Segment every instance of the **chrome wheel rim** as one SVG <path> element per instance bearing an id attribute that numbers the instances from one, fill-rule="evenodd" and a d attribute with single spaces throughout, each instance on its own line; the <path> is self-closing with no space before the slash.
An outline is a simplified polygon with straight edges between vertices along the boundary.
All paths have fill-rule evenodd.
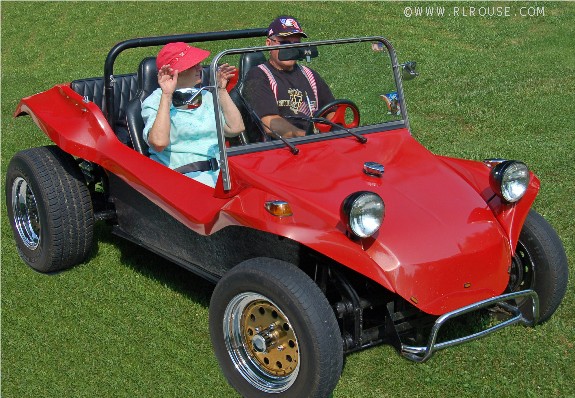
<path id="1" fill-rule="evenodd" d="M 228 352 L 236 369 L 251 385 L 260 390 L 269 393 L 279 393 L 287 390 L 295 381 L 299 372 L 300 364 L 299 346 L 296 335 L 287 317 L 276 304 L 264 296 L 251 292 L 247 292 L 235 296 L 226 307 L 223 320 L 223 331 L 225 344 Z"/>
<path id="2" fill-rule="evenodd" d="M 28 249 L 34 250 L 38 247 L 40 240 L 40 235 L 41 227 L 37 204 L 34 193 L 26 180 L 18 176 L 14 181 L 12 187 L 12 205 L 14 224 L 21 240 Z"/>

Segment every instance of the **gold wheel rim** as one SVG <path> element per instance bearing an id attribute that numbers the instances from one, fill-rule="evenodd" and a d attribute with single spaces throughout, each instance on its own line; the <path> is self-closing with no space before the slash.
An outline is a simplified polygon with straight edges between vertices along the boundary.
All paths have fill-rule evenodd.
<path id="1" fill-rule="evenodd" d="M 247 352 L 261 367 L 274 376 L 281 377 L 288 376 L 296 370 L 299 359 L 299 351 L 296 336 L 286 316 L 274 305 L 268 301 L 258 300 L 247 305 L 242 315 L 241 326 Z"/>
<path id="2" fill-rule="evenodd" d="M 224 343 L 234 367 L 245 380 L 256 388 L 267 393 L 280 393 L 289 389 L 297 379 L 300 368 L 300 361 L 299 346 L 296 334 L 288 318 L 272 300 L 260 294 L 252 292 L 243 292 L 232 298 L 226 307 L 222 320 Z"/>

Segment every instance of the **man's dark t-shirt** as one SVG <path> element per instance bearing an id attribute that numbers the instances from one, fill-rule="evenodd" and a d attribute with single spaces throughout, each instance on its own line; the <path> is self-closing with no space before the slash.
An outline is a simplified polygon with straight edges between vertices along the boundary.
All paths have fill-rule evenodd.
<path id="1" fill-rule="evenodd" d="M 265 72 L 260 67 L 255 67 L 250 70 L 246 77 L 244 92 L 246 99 L 260 118 L 268 115 L 293 116 L 309 116 L 326 104 L 334 100 L 331 90 L 317 72 L 309 69 L 313 74 L 317 89 L 319 100 L 315 98 L 314 92 L 308 80 L 297 64 L 292 71 L 281 71 L 271 66 L 269 61 L 264 64 L 273 75 L 277 84 L 277 101 L 271 87 L 270 82 Z M 308 125 L 307 121 L 288 119 L 295 126 L 305 130 Z"/>

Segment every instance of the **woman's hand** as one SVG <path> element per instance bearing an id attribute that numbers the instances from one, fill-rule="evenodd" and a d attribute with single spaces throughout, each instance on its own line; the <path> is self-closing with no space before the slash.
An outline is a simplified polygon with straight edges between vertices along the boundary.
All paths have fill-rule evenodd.
<path id="1" fill-rule="evenodd" d="M 162 66 L 158 73 L 158 83 L 164 94 L 172 94 L 175 90 L 177 85 L 178 75 L 178 70 L 173 70 L 169 64 L 168 64 Z"/>
<path id="2" fill-rule="evenodd" d="M 218 88 L 226 88 L 227 85 L 229 81 L 234 75 L 237 69 L 233 66 L 228 65 L 230 64 L 225 63 L 218 68 L 217 79 Z"/>
<path id="3" fill-rule="evenodd" d="M 229 81 L 236 73 L 236 67 L 228 65 L 227 63 L 220 66 L 217 73 L 217 85 L 220 90 L 218 95 L 220 104 L 225 117 L 224 131 L 226 136 L 230 137 L 235 136 L 245 130 L 244 124 L 240 113 L 230 96 L 226 88 Z"/>

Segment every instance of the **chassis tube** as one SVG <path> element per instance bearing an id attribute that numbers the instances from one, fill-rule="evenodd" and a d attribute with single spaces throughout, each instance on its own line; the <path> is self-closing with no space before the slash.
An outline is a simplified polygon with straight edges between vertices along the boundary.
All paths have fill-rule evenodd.
<path id="1" fill-rule="evenodd" d="M 401 354 L 408 359 L 417 362 L 423 362 L 429 359 L 435 351 L 452 346 L 460 344 L 483 337 L 487 335 L 503 328 L 517 323 L 521 323 L 528 326 L 533 326 L 537 324 L 539 317 L 539 301 L 537 293 L 532 290 L 523 290 L 525 291 L 515 292 L 498 296 L 469 305 L 442 315 L 436 321 L 432 329 L 429 337 L 427 346 L 410 346 L 401 344 Z M 509 311 L 513 314 L 511 318 L 489 328 L 473 334 L 440 343 L 436 343 L 438 333 L 441 327 L 449 320 L 464 314 L 482 309 L 491 306 L 497 304 Z M 533 310 L 533 320 L 529 320 L 523 316 L 519 308 L 506 302 L 506 301 L 519 298 L 526 298 L 532 300 Z"/>

